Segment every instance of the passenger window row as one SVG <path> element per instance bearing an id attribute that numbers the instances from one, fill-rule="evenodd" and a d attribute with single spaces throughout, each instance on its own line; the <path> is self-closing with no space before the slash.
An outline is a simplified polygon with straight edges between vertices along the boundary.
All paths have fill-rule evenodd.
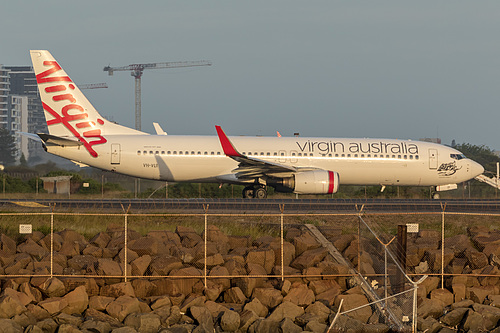
<path id="1" fill-rule="evenodd" d="M 419 160 L 419 155 L 399 155 L 370 154 L 341 154 L 337 153 L 335 154 L 321 154 L 320 153 L 321 157 L 350 158 L 375 158 Z M 207 152 L 209 151 L 200 152 L 202 151 L 174 151 L 142 150 L 144 151 L 138 150 L 136 155 L 221 155 L 220 151 L 215 152 L 213 151 Z M 257 152 L 248 152 L 248 154 L 242 151 L 242 155 L 255 156 L 271 156 L 271 152 L 260 152 L 260 154 Z M 298 153 L 292 152 L 290 157 L 311 157 L 315 155 L 312 153 Z M 273 156 L 287 157 L 284 152 L 280 152 L 278 156 L 278 152 L 273 152 Z M 450 156 L 453 158 L 460 159 L 466 157 L 462 156 Z"/>

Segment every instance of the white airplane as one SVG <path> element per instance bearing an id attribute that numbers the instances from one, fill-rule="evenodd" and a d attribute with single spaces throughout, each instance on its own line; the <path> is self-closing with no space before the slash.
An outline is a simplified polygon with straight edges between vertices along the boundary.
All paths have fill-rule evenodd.
<path id="1" fill-rule="evenodd" d="M 49 134 L 38 134 L 47 152 L 69 159 L 76 163 L 136 177 L 173 182 L 196 182 L 242 184 L 246 186 L 243 192 L 243 198 L 266 198 L 268 185 L 280 192 L 290 192 L 304 194 L 334 194 L 341 185 L 380 185 L 383 189 L 388 185 L 409 186 L 435 186 L 436 191 L 456 189 L 458 183 L 466 181 L 483 173 L 483 167 L 453 148 L 433 143 L 407 140 L 344 138 L 268 137 L 228 137 L 220 126 L 216 126 L 217 136 L 190 136 L 167 135 L 158 124 L 154 125 L 158 135 L 153 135 L 122 126 L 107 120 L 99 114 L 49 52 L 44 50 L 32 50 L 31 56 L 48 127 Z"/>

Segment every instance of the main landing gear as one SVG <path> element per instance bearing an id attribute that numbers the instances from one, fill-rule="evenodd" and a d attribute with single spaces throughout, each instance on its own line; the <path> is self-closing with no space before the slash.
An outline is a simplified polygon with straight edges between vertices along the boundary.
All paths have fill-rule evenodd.
<path id="1" fill-rule="evenodd" d="M 244 188 L 242 192 L 243 198 L 250 198 L 263 199 L 267 198 L 267 191 L 265 187 L 260 185 L 258 186 L 248 186 Z"/>

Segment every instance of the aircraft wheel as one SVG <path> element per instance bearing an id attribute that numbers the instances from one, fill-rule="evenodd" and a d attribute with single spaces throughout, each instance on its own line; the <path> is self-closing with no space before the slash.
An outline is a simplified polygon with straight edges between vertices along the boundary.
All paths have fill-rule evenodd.
<path id="1" fill-rule="evenodd" d="M 245 187 L 242 192 L 243 198 L 252 198 L 254 197 L 254 193 L 255 191 L 254 187 L 250 186 L 246 187 Z"/>
<path id="2" fill-rule="evenodd" d="M 263 199 L 267 198 L 267 190 L 263 187 L 259 187 L 255 189 L 254 194 L 254 198 L 259 199 Z"/>
<path id="3" fill-rule="evenodd" d="M 440 199 L 440 194 L 438 193 L 434 193 L 433 195 L 433 199 L 438 200 Z"/>

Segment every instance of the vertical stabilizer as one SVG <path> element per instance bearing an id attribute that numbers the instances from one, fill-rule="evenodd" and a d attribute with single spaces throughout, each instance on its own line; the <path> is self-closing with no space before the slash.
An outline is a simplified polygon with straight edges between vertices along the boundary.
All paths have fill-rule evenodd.
<path id="1" fill-rule="evenodd" d="M 87 149 L 92 154 L 92 146 L 105 143 L 107 142 L 106 135 L 112 135 L 125 134 L 129 135 L 140 134 L 147 134 L 142 132 L 113 123 L 108 121 L 99 114 L 50 53 L 45 50 L 31 50 L 30 53 L 43 106 L 49 134 L 53 136 L 78 139 Z"/>

